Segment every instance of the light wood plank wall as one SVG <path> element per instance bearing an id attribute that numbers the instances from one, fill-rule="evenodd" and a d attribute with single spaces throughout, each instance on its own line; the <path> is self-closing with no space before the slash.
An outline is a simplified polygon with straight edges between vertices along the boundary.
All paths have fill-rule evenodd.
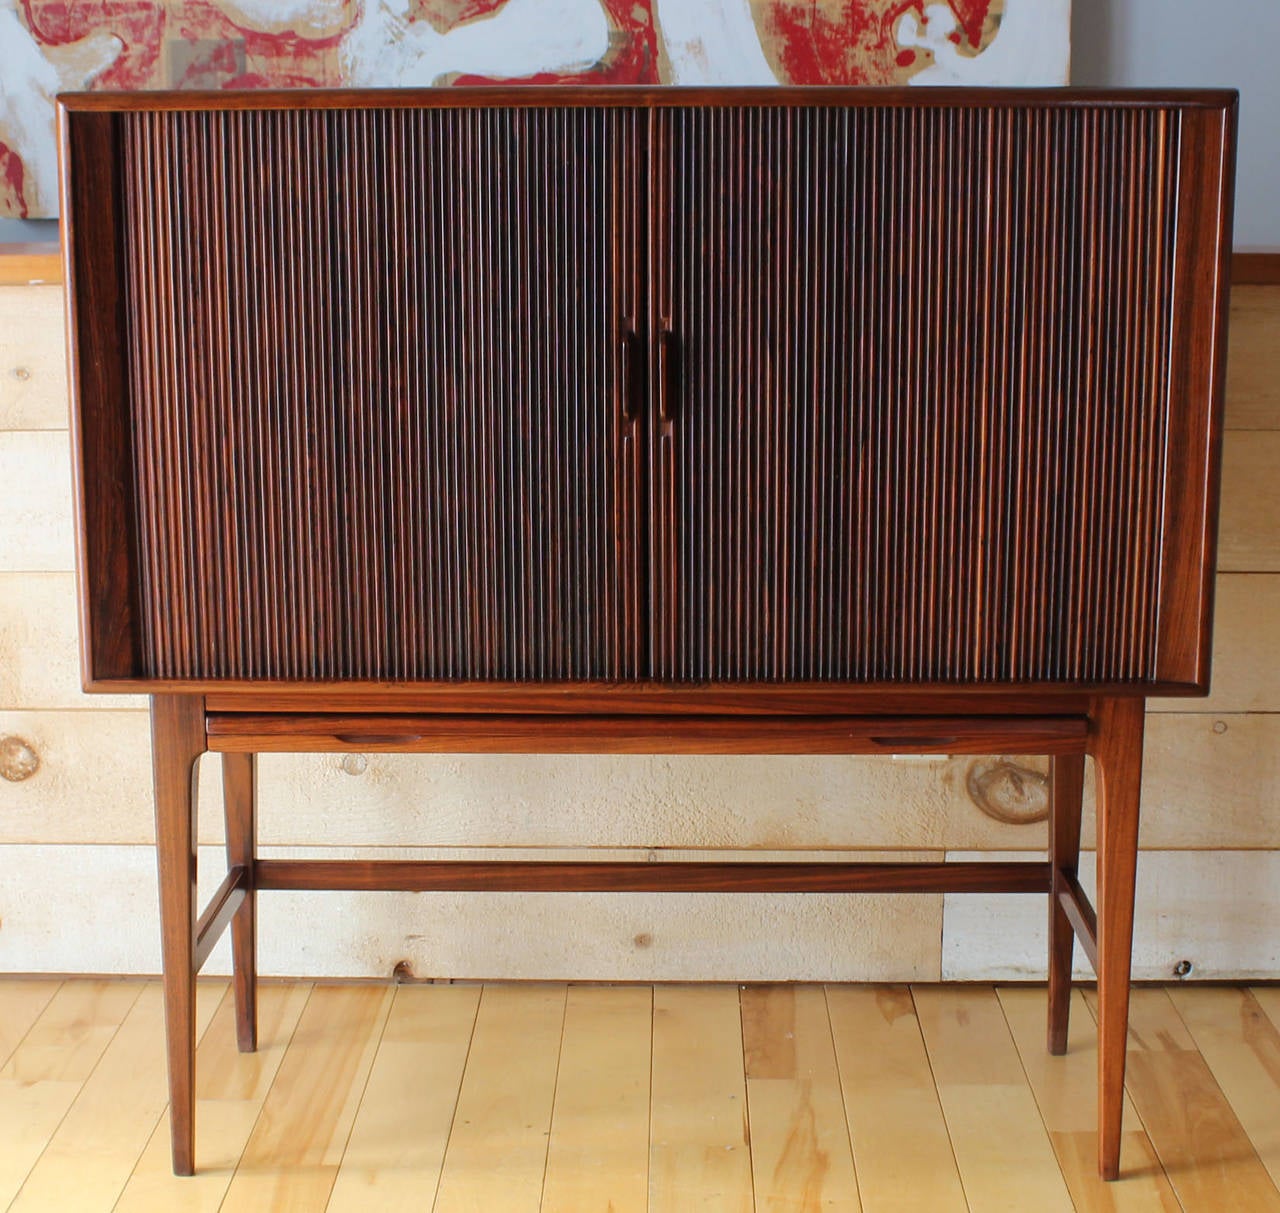
<path id="1" fill-rule="evenodd" d="M 682 856 L 707 847 L 914 857 L 1043 851 L 1043 808 L 1043 764 L 811 758 L 392 757 L 356 754 L 262 759 L 262 841 L 273 853 L 296 854 L 320 838 L 332 854 L 486 855 L 499 846 L 546 857 L 588 847 L 609 855 Z M 147 725 L 143 699 L 82 695 L 78 685 L 61 287 L 11 284 L 0 292 L 0 972 L 149 972 L 158 970 Z M 1044 913 L 1040 899 L 1020 897 L 274 894 L 264 898 L 261 929 L 264 972 L 289 975 L 387 976 L 397 964 L 420 976 L 565 979 L 919 980 L 1042 977 Z M 1135 974 L 1160 979 L 1188 960 L 1194 977 L 1280 978 L 1280 607 L 1280 286 L 1240 286 L 1234 291 L 1214 684 L 1209 700 L 1155 701 L 1148 722 Z M 201 785 L 206 884 L 220 866 L 217 765 L 206 759 Z M 229 957 L 223 940 L 209 971 L 227 972 Z"/>

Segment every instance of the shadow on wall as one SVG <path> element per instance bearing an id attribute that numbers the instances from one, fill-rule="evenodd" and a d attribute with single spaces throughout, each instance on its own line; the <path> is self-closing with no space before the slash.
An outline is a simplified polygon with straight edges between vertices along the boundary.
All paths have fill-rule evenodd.
<path id="1" fill-rule="evenodd" d="M 1071 83 L 1083 85 L 1100 85 L 1114 82 L 1115 48 L 1120 23 L 1115 10 L 1125 0 L 1073 0 L 1071 22 Z"/>

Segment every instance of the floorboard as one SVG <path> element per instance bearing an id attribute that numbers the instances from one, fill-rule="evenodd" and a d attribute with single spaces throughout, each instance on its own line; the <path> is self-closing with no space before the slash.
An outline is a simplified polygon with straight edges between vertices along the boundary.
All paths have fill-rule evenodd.
<path id="1" fill-rule="evenodd" d="M 1200 1053 L 1235 1114 L 1273 1182 L 1280 1186 L 1280 1045 L 1280 1029 L 1269 1019 L 1252 993 L 1246 989 L 1182 987 L 1170 992 L 1172 1001 Z"/>
<path id="2" fill-rule="evenodd" d="M 1153 1213 L 1179 1210 L 1177 1199 L 1131 1101 L 1126 1097 L 1121 1152 L 1121 1180 L 1106 1183 L 1098 1177 L 1096 1120 L 1097 1108 L 1097 1029 L 1081 994 L 1073 995 L 1068 1054 L 1060 1058 L 1046 1052 L 1047 995 L 1043 988 L 1012 987 L 999 990 L 1000 1002 L 1028 1080 L 1076 1209 L 1090 1213 Z"/>
<path id="3" fill-rule="evenodd" d="M 53 1137 L 101 1057 L 144 989 L 140 983 L 117 983 L 86 980 L 66 982 L 43 998 L 32 999 L 26 982 L 2 982 L 7 994 L 3 1004 L 21 1017 L 9 1027 L 9 1038 L 14 1043 L 0 1072 L 0 1204 L 8 1208 Z M 29 1016 L 36 1002 L 43 1002 L 33 1020 Z"/>
<path id="4" fill-rule="evenodd" d="M 860 1193 L 865 1213 L 907 1213 L 927 1209 L 943 1213 L 961 1213 L 968 1208 L 910 990 L 905 986 L 862 986 L 830 985 L 826 992 Z"/>
<path id="5" fill-rule="evenodd" d="M 1136 988 L 1131 998 L 1127 1089 L 1185 1213 L 1280 1213 L 1280 1196 L 1234 1110 L 1164 989 Z M 1096 998 L 1089 996 L 1090 1009 L 1096 1014 Z"/>
<path id="6" fill-rule="evenodd" d="M 328 1206 L 329 1213 L 392 1213 L 430 1209 L 436 1195 L 481 996 L 479 986 L 401 986 L 397 991 Z"/>
<path id="7" fill-rule="evenodd" d="M 926 986 L 913 988 L 913 998 L 969 1206 L 987 1213 L 1020 1213 L 1034 1208 L 1039 1213 L 1056 1213 L 1073 1209 L 1067 1187 L 994 990 L 970 986 Z"/>
<path id="8" fill-rule="evenodd" d="M 241 1213 L 262 1211 L 324 1209 L 329 1199 L 392 1001 L 392 989 L 375 986 L 317 985 L 312 989 L 229 1186 L 223 1207 Z"/>
<path id="9" fill-rule="evenodd" d="M 143 987 L 62 1119 L 12 1204 L 12 1213 L 47 1213 L 51 1210 L 110 1211 L 114 1207 L 141 1153 L 167 1108 L 167 1084 L 164 1053 L 155 1046 L 164 1038 L 164 1013 L 162 993 L 158 984 Z M 197 1040 L 207 1026 L 225 990 L 225 983 L 198 985 L 196 1007 Z"/>
<path id="10" fill-rule="evenodd" d="M 581 1210 L 607 1210 L 611 1213 L 644 1213 L 648 1204 L 649 1114 L 652 1053 L 653 990 L 637 987 L 570 987 L 568 994 L 541 1209 L 543 1213 L 577 1213 Z"/>
<path id="11" fill-rule="evenodd" d="M 735 986 L 714 986 L 658 986 L 654 991 L 652 1088 L 651 1092 L 649 1209 L 654 1213 L 685 1213 L 696 1208 L 711 1213 L 750 1213 L 754 1206 L 747 1118 L 746 1087 L 739 994 Z"/>
<path id="12" fill-rule="evenodd" d="M 258 991 L 259 1049 L 254 1054 L 239 1054 L 236 1043 L 234 994 L 228 989 L 197 1049 L 196 1149 L 200 1167 L 194 1177 L 176 1178 L 171 1169 L 168 1117 L 160 1118 L 116 1206 L 116 1213 L 215 1213 L 222 1208 L 226 1194 L 291 1040 L 312 988 L 306 983 L 264 983 Z"/>
<path id="13" fill-rule="evenodd" d="M 740 995 L 755 1207 L 787 1213 L 859 1213 L 861 1206 L 830 1022 L 823 987 L 807 985 L 744 986 Z"/>
<path id="14" fill-rule="evenodd" d="M 482 993 L 447 1147 L 434 1210 L 438 1213 L 537 1213 L 540 1205 L 565 1016 L 566 988 L 562 985 L 486 985 Z"/>
<path id="15" fill-rule="evenodd" d="M 225 980 L 198 984 L 197 1176 L 178 1180 L 170 1173 L 161 991 L 158 981 L 0 979 L 0 1208 L 13 1213 L 253 1213 L 258 1210 L 342 1213 L 689 1213 L 925 1213 L 1080 1210 L 1090 1213 L 1280 1213 L 1280 987 L 1182 985 L 1133 991 L 1121 1181 L 1107 1185 L 1096 1178 L 1096 1032 L 1092 992 L 1074 995 L 1070 1049 L 1063 1058 L 1044 1052 L 1045 990 L 1029 986 L 627 986 L 532 984 L 375 986 L 263 981 L 260 992 L 260 1051 L 246 1056 L 236 1050 L 233 999 Z"/>

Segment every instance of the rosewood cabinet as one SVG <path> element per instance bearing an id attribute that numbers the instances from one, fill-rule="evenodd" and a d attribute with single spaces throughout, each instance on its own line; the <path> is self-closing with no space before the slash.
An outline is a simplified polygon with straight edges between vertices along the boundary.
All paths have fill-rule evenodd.
<path id="1" fill-rule="evenodd" d="M 1228 92 L 489 89 L 428 91 L 65 96 L 61 109 L 85 687 L 151 693 L 175 1171 L 193 1170 L 193 976 L 224 926 L 233 932 L 240 1045 L 254 1048 L 255 893 L 276 888 L 967 890 L 1041 892 L 1050 900 L 1050 1049 L 1064 1051 L 1073 939 L 1096 963 L 1100 995 L 1100 1170 L 1117 1174 L 1145 697 L 1208 690 L 1235 100 Z M 1048 862 L 1026 864 L 366 863 L 258 860 L 255 847 L 255 753 L 355 748 L 394 751 L 1052 754 L 1053 809 Z M 193 769 L 205 749 L 224 754 L 229 874 L 202 916 L 194 905 Z M 1099 767 L 1098 914 L 1077 882 L 1084 755 Z"/>

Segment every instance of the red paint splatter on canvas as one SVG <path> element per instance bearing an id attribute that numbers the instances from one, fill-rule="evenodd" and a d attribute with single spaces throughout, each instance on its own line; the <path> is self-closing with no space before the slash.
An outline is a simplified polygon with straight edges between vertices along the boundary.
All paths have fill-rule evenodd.
<path id="1" fill-rule="evenodd" d="M 568 73 L 544 72 L 512 80 L 476 75 L 460 75 L 452 82 L 458 85 L 473 85 L 499 82 L 529 84 L 590 83 L 618 85 L 659 83 L 657 38 L 650 0 L 600 0 L 610 25 L 610 46 L 603 60 L 585 70 Z"/>
<path id="2" fill-rule="evenodd" d="M 952 0 L 952 7 L 963 30 L 969 46 L 975 50 L 981 46 L 987 21 L 992 5 L 992 0 Z"/>
<path id="3" fill-rule="evenodd" d="M 956 44 L 967 44 L 971 50 L 977 50 L 982 45 L 989 16 L 994 5 L 994 0 L 949 0 L 949 6 L 954 14 L 960 28 L 948 37 Z M 908 12 L 914 13 L 921 22 L 926 21 L 925 8 L 936 0 L 895 0 L 886 9 L 882 19 L 882 24 L 890 36 L 899 19 Z"/>
<path id="4" fill-rule="evenodd" d="M 775 0 L 764 9 L 761 43 L 772 60 L 776 57 L 775 69 L 782 79 L 793 82 L 823 83 L 868 83 L 867 74 L 861 66 L 855 67 L 855 51 L 874 30 L 874 22 L 865 5 L 848 0 L 836 5 L 824 5 L 821 9 L 806 0 Z"/>
<path id="5" fill-rule="evenodd" d="M 180 17 L 174 21 L 170 33 L 171 87 L 226 88 L 289 87 L 314 87 L 336 84 L 336 52 L 345 30 L 324 38 L 305 38 L 293 31 L 270 32 L 242 27 L 233 22 L 212 0 L 183 0 Z"/>
<path id="6" fill-rule="evenodd" d="M 424 20 L 440 33 L 446 33 L 462 24 L 492 15 L 505 6 L 508 0 L 417 0 L 411 10 L 413 19 Z"/>
<path id="7" fill-rule="evenodd" d="M 902 82 L 928 63 L 930 56 L 899 50 L 894 33 L 898 23 L 909 11 L 923 22 L 927 0 L 762 0 L 759 23 L 762 47 L 780 81 L 797 84 L 870 85 Z M 971 47 L 980 47 L 994 0 L 953 0 L 951 7 Z"/>
<path id="8" fill-rule="evenodd" d="M 4 143 L 0 141 L 0 214 L 26 219 L 30 213 L 24 194 L 24 167 L 21 158 Z"/>
<path id="9" fill-rule="evenodd" d="M 121 40 L 124 49 L 115 62 L 92 83 L 94 89 L 137 89 L 162 87 L 164 82 L 160 68 L 168 19 L 165 4 L 160 0 L 103 0 L 99 3 L 76 3 L 71 0 L 21 0 L 24 23 L 39 43 L 56 46 L 76 42 L 96 32 L 109 32 Z"/>
<path id="10" fill-rule="evenodd" d="M 18 0 L 19 18 L 40 45 L 60 47 L 104 31 L 119 39 L 124 50 L 89 86 L 96 89 L 301 87 L 342 85 L 341 44 L 372 0 L 341 0 L 331 8 L 298 19 L 299 28 L 257 29 L 238 24 L 224 12 L 218 0 Z M 762 50 L 779 82 L 802 84 L 879 84 L 904 82 L 931 62 L 931 54 L 897 45 L 896 24 L 909 12 L 922 22 L 929 0 L 751 0 Z M 581 70 L 537 72 L 517 79 L 518 83 L 658 84 L 661 55 L 653 0 L 600 0 L 610 27 L 609 47 L 601 60 Z M 406 20 L 426 22 L 442 34 L 465 24 L 482 26 L 510 0 L 412 0 Z M 1002 0 L 949 0 L 959 26 L 952 39 L 976 52 L 992 34 Z M 23 186 L 27 173 L 19 153 L 10 145 L 0 159 L 0 215 L 26 215 Z M 495 83 L 492 77 L 467 74 L 454 77 L 453 84 Z"/>

